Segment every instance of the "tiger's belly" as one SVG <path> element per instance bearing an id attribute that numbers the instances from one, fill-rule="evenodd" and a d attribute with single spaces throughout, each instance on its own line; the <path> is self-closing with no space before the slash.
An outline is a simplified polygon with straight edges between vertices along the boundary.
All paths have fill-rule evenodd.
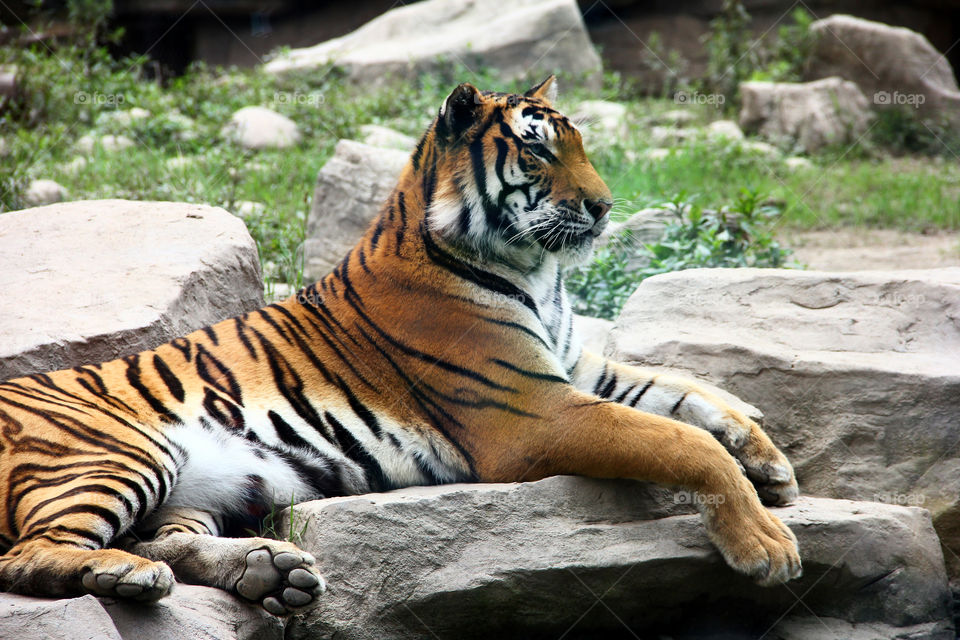
<path id="1" fill-rule="evenodd" d="M 166 504 L 229 514 L 249 509 L 250 503 L 283 504 L 327 497 L 388 490 L 407 486 L 439 484 L 470 480 L 469 464 L 455 447 L 427 425 L 401 424 L 383 413 L 366 410 L 356 403 L 340 403 L 327 401 L 308 404 L 316 409 L 310 413 L 292 407 L 280 408 L 277 401 L 247 401 L 232 425 L 217 419 L 203 405 L 180 425 L 171 427 L 166 436 L 184 452 L 178 471 L 176 483 Z"/>

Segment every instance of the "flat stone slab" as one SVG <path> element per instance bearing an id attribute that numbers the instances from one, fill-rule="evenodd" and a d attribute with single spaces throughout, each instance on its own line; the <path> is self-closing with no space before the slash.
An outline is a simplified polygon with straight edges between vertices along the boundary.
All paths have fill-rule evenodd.
<path id="1" fill-rule="evenodd" d="M 920 506 L 931 510 L 937 530 L 948 548 L 947 561 L 952 575 L 960 575 L 960 312 L 960 267 L 927 270 L 827 272 L 762 269 L 699 269 L 661 275 L 645 280 L 627 302 L 610 336 L 605 353 L 617 360 L 684 371 L 707 379 L 762 410 L 767 432 L 793 463 L 802 492 L 822 496 Z"/>
<path id="2" fill-rule="evenodd" d="M 0 379 L 106 361 L 151 348 L 192 331 L 263 306 L 263 288 L 256 246 L 242 221 L 220 208 L 187 203 L 99 200 L 62 203 L 0 215 L 0 375 Z"/>
<path id="3" fill-rule="evenodd" d="M 835 625 L 870 627 L 920 638 L 953 639 L 949 592 L 941 552 L 927 512 L 918 508 L 811 498 L 775 511 L 797 535 L 806 572 L 802 578 L 779 587 L 763 588 L 726 567 L 683 495 L 642 483 L 555 476 L 535 483 L 462 485 L 412 488 L 386 493 L 314 501 L 295 507 L 296 530 L 306 524 L 302 546 L 316 555 L 329 587 L 316 609 L 290 620 L 287 638 L 464 638 L 657 637 L 658 632 L 675 639 L 701 637 L 699 631 L 726 632 L 728 637 L 833 637 L 797 635 L 811 615 L 836 621 Z M 793 635 L 778 635 L 781 628 Z"/>

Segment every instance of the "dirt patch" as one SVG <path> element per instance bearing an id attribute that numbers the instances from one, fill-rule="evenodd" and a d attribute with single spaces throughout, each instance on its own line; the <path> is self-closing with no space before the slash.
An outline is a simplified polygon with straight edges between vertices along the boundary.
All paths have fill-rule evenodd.
<path id="1" fill-rule="evenodd" d="M 837 229 L 825 231 L 794 231 L 781 234 L 781 242 L 795 251 L 793 258 L 813 270 L 834 271 L 903 269 L 919 269 L 954 266 L 960 266 L 960 233 L 941 233 L 927 234 L 890 230 Z"/>

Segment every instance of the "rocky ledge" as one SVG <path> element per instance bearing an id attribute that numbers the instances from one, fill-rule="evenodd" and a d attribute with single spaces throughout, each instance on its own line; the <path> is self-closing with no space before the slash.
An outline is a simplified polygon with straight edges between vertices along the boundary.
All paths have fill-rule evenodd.
<path id="1" fill-rule="evenodd" d="M 675 640 L 710 637 L 779 639 L 840 638 L 870 640 L 954 638 L 949 593 L 941 551 L 927 511 L 920 508 L 804 497 L 796 505 L 776 511 L 798 536 L 805 569 L 803 578 L 779 587 L 763 589 L 729 569 L 710 543 L 686 496 L 643 483 L 556 477 L 533 483 L 432 487 L 309 502 L 293 508 L 293 528 L 323 568 L 330 587 L 316 608 L 283 623 L 218 590 L 179 584 L 172 597 L 153 605 L 133 605 L 90 596 L 55 601 L 0 595 L 0 637 L 33 638 L 274 639 L 472 638 L 645 637 L 666 634 Z"/>

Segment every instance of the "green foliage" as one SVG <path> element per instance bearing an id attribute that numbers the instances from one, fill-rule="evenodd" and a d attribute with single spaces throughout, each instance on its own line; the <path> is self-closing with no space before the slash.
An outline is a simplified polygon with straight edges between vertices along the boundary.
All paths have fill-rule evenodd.
<path id="1" fill-rule="evenodd" d="M 760 60 L 756 69 L 752 70 L 749 76 L 751 80 L 764 80 L 778 82 L 801 82 L 803 78 L 803 70 L 813 51 L 814 37 L 810 30 L 814 17 L 805 7 L 797 7 L 791 12 L 790 19 L 778 27 L 776 36 L 759 49 Z"/>
<path id="2" fill-rule="evenodd" d="M 960 135 L 948 122 L 922 118 L 916 109 L 908 106 L 894 106 L 879 110 L 875 115 L 876 119 L 870 131 L 872 143 L 885 150 L 897 154 L 914 154 L 950 156 L 960 153 Z"/>
<path id="3" fill-rule="evenodd" d="M 291 494 L 291 500 L 289 506 L 272 505 L 269 511 L 260 523 L 258 530 L 246 529 L 245 532 L 249 535 L 290 542 L 298 546 L 302 546 L 303 538 L 309 525 L 309 518 L 296 508 L 295 498 Z M 287 514 L 288 522 L 284 522 L 284 510 L 288 510 Z"/>
<path id="4" fill-rule="evenodd" d="M 667 225 L 661 239 L 656 243 L 638 246 L 628 234 L 615 239 L 597 251 L 593 262 L 567 274 L 567 288 L 572 297 L 575 312 L 585 315 L 613 319 L 642 280 L 661 273 L 696 268 L 725 267 L 763 267 L 774 268 L 799 266 L 786 261 L 792 251 L 782 247 L 772 236 L 770 223 L 782 213 L 779 207 L 764 200 L 755 190 L 741 189 L 736 202 L 717 211 L 706 210 L 695 204 L 686 202 L 681 194 L 663 205 L 675 215 L 676 221 Z"/>
<path id="5" fill-rule="evenodd" d="M 703 79 L 705 93 L 723 95 L 726 99 L 725 104 L 732 107 L 738 95 L 739 84 L 748 78 L 752 70 L 757 67 L 759 53 L 753 45 L 750 28 L 751 18 L 740 0 L 724 0 L 720 14 L 710 22 L 710 28 L 704 39 L 708 57 L 706 75 Z"/>

